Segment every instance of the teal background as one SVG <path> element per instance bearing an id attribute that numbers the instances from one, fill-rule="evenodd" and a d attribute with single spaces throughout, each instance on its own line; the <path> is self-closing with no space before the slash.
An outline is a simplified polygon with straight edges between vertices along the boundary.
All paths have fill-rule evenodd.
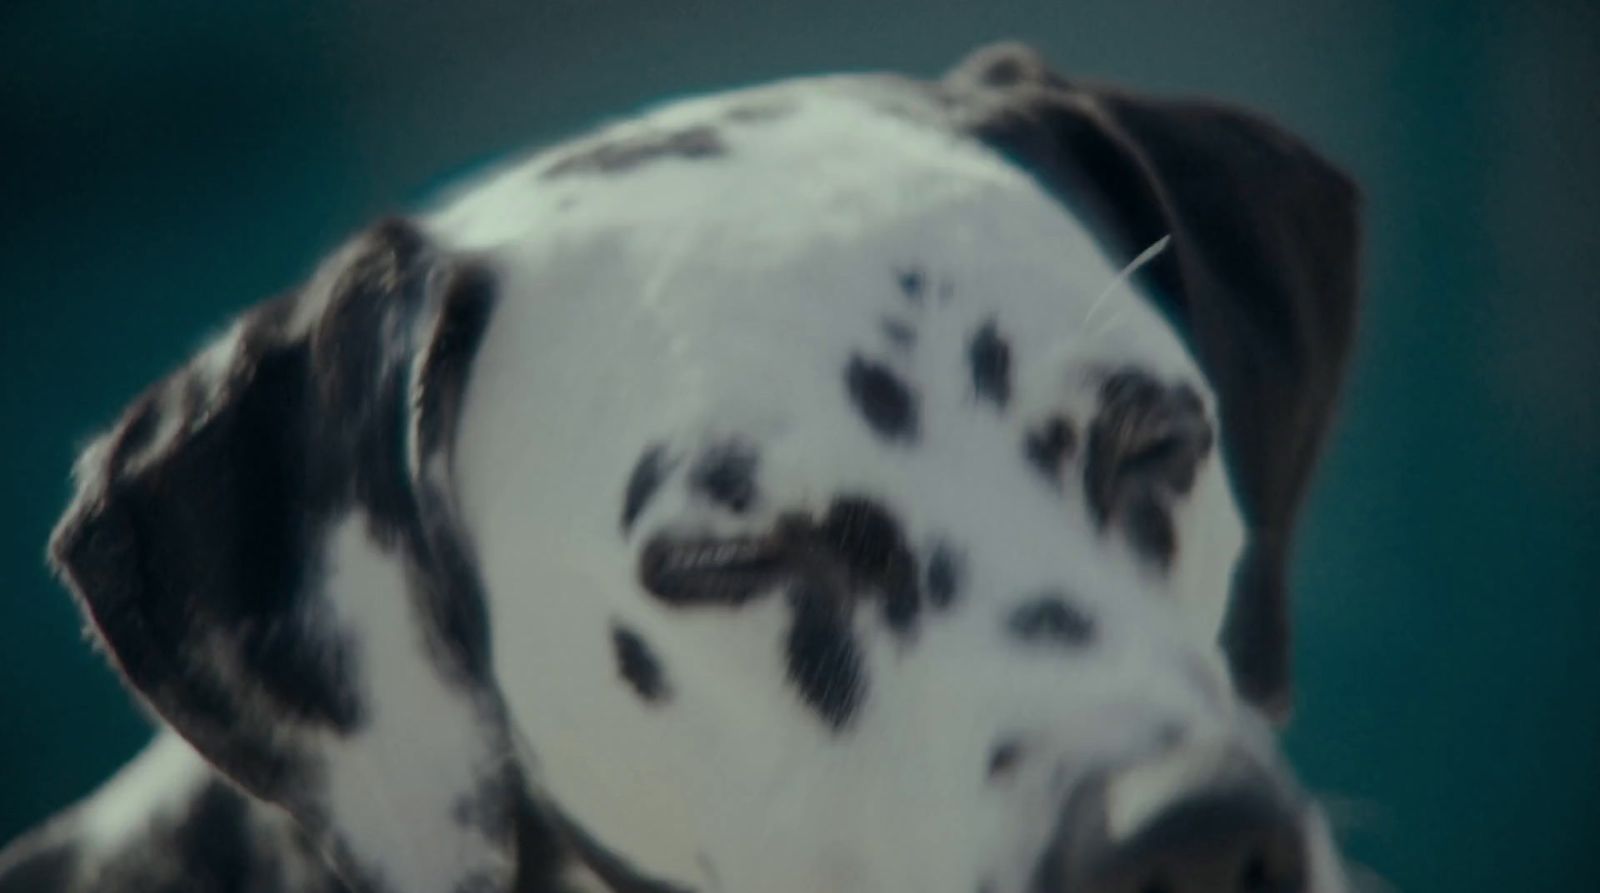
<path id="1" fill-rule="evenodd" d="M 66 498 L 73 447 L 244 305 L 294 284 L 341 235 L 497 155 L 668 95 L 827 69 L 887 68 L 932 75 L 988 39 L 1017 35 L 1043 48 L 1061 70 L 1148 88 L 1223 96 L 1269 110 L 1351 168 L 1368 193 L 1367 300 L 1355 376 L 1307 518 L 1297 566 L 1300 703 L 1288 746 L 1311 785 L 1329 796 L 1351 854 L 1404 891 L 1600 890 L 1600 603 L 1595 546 L 1600 543 L 1600 239 L 1600 15 L 1593 4 L 1546 2 L 1113 2 L 741 3 L 551 0 L 512 7 L 325 2 L 7 2 L 0 8 L 0 581 L 0 840 L 88 791 L 139 747 L 147 729 L 100 660 L 83 645 L 73 608 L 41 564 L 45 535 Z"/>

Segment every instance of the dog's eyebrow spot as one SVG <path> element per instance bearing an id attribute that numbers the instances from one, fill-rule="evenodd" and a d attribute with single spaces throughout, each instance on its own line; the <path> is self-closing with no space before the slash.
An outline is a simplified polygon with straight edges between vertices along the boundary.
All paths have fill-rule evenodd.
<path id="1" fill-rule="evenodd" d="M 854 355 L 845 369 L 845 384 L 852 401 L 867 423 L 878 436 L 888 441 L 913 441 L 919 433 L 917 399 L 912 389 L 887 367 L 879 363 Z"/>
<path id="2" fill-rule="evenodd" d="M 770 591 L 787 576 L 789 557 L 780 544 L 768 537 L 714 538 L 656 535 L 643 547 L 638 562 L 638 578 L 641 586 L 652 596 L 673 607 L 718 605 L 738 608 L 757 596 Z"/>
<path id="3" fill-rule="evenodd" d="M 1033 467 L 1053 483 L 1058 483 L 1062 463 L 1073 455 L 1076 449 L 1077 436 L 1072 425 L 1064 416 L 1057 415 L 1051 417 L 1040 426 L 1029 431 L 1024 438 L 1023 451 L 1026 458 Z"/>
<path id="4" fill-rule="evenodd" d="M 933 548 L 929 560 L 926 575 L 926 582 L 929 604 L 936 608 L 945 608 L 953 604 L 959 594 L 964 575 L 964 562 L 960 554 L 946 543 L 936 543 Z"/>
<path id="5" fill-rule="evenodd" d="M 755 446 L 736 438 L 717 445 L 707 450 L 696 463 L 689 476 L 690 486 L 710 500 L 735 512 L 744 512 L 755 500 L 757 494 L 755 476 L 759 456 Z"/>
<path id="6" fill-rule="evenodd" d="M 647 447 L 636 462 L 625 487 L 620 524 L 625 534 L 656 492 L 673 465 L 664 444 L 656 443 Z"/>
<path id="7" fill-rule="evenodd" d="M 670 695 L 659 660 L 642 637 L 636 632 L 620 623 L 612 623 L 611 634 L 619 674 L 647 704 L 664 702 Z"/>
<path id="8" fill-rule="evenodd" d="M 1096 631 L 1094 619 L 1080 607 L 1069 601 L 1063 593 L 1049 592 L 1025 602 L 1012 610 L 1006 620 L 1006 628 L 1015 639 L 1032 644 L 1054 643 L 1074 647 L 1086 645 L 1093 641 Z"/>
<path id="9" fill-rule="evenodd" d="M 580 146 L 548 167 L 542 175 L 548 180 L 576 174 L 609 174 L 625 171 L 657 158 L 672 157 L 700 159 L 725 155 L 727 148 L 716 128 L 706 125 L 699 125 L 672 131 L 637 134 L 620 137 L 605 138 Z"/>
<path id="10" fill-rule="evenodd" d="M 842 729 L 851 719 L 864 695 L 866 683 L 861 658 L 848 615 L 841 608 L 839 598 L 817 580 L 801 579 L 788 593 L 794 616 L 785 643 L 788 675 L 803 697 L 835 731 Z"/>
<path id="11" fill-rule="evenodd" d="M 975 333 L 969 345 L 968 356 L 973 386 L 979 398 L 988 400 L 1003 409 L 1009 401 L 1011 387 L 1011 348 L 1006 339 L 999 333 L 996 321 L 992 317 Z"/>

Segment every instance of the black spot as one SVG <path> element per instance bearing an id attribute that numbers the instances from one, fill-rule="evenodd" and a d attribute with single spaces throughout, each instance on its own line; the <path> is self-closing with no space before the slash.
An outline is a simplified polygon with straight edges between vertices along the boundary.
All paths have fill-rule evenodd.
<path id="1" fill-rule="evenodd" d="M 463 265 L 453 270 L 440 302 L 439 314 L 419 378 L 420 396 L 415 406 L 417 417 L 415 422 L 420 454 L 426 458 L 446 449 L 453 442 L 473 362 L 489 324 L 495 301 L 495 282 L 486 267 Z"/>
<path id="2" fill-rule="evenodd" d="M 593 142 L 579 147 L 550 166 L 542 176 L 552 179 L 575 174 L 611 174 L 629 170 L 646 162 L 662 158 L 703 159 L 726 155 L 726 146 L 715 128 L 708 125 L 698 125 L 670 132 L 636 135 Z"/>
<path id="3" fill-rule="evenodd" d="M 907 267 L 897 272 L 896 277 L 897 284 L 903 296 L 914 304 L 920 305 L 925 301 L 927 281 L 924 273 L 916 267 Z"/>
<path id="4" fill-rule="evenodd" d="M 845 371 L 845 383 L 851 399 L 867 423 L 878 436 L 890 441 L 912 441 L 918 434 L 918 412 L 916 396 L 909 386 L 887 367 L 859 356 L 852 357 Z"/>
<path id="5" fill-rule="evenodd" d="M 406 445 L 413 442 L 424 455 L 448 449 L 473 353 L 489 321 L 493 286 L 487 274 L 439 255 L 413 223 L 391 219 L 372 228 L 337 256 L 339 265 L 307 290 L 260 306 L 242 316 L 227 368 L 188 367 L 149 392 L 180 395 L 185 419 L 161 455 L 130 463 L 128 453 L 148 423 L 139 403 L 95 477 L 104 487 L 81 492 L 52 542 L 52 554 L 129 681 L 200 751 L 256 794 L 273 799 L 307 783 L 314 762 L 296 740 L 312 726 L 339 734 L 356 733 L 366 720 L 356 631 L 340 629 L 323 593 L 327 542 L 336 524 L 362 521 L 375 546 L 406 567 L 407 587 L 395 595 L 415 603 L 434 667 L 447 682 L 469 688 L 482 684 L 488 664 L 487 615 L 474 562 L 457 534 L 447 494 L 413 477 Z M 432 334 L 427 343 L 413 343 L 412 332 Z"/>
<path id="6" fill-rule="evenodd" d="M 1008 739 L 997 743 L 991 750 L 987 766 L 987 777 L 992 781 L 1003 775 L 1008 774 L 1019 762 L 1023 754 L 1023 748 L 1020 742 Z"/>
<path id="7" fill-rule="evenodd" d="M 624 532 L 628 531 L 656 492 L 672 466 L 666 447 L 660 443 L 648 446 L 635 464 L 625 487 L 620 523 Z"/>
<path id="8" fill-rule="evenodd" d="M 791 557 L 784 542 L 774 537 L 725 538 L 681 537 L 663 534 L 653 538 L 642 551 L 639 562 L 639 577 L 644 590 L 672 606 L 718 605 L 736 607 L 776 586 L 789 571 Z"/>
<path id="9" fill-rule="evenodd" d="M 1126 369 L 1108 375 L 1101 387 L 1099 411 L 1090 427 L 1084 470 L 1084 485 L 1092 515 L 1102 528 L 1119 520 L 1135 551 L 1164 569 L 1170 565 L 1178 547 L 1171 511 L 1172 502 L 1191 491 L 1201 462 L 1211 453 L 1214 437 L 1199 396 L 1187 385 L 1166 386 L 1140 370 Z"/>
<path id="10" fill-rule="evenodd" d="M 541 891 L 562 891 L 565 885 L 564 878 L 579 861 L 578 841 L 569 842 L 564 823 L 547 805 L 534 802 L 528 794 L 525 783 L 513 785 L 513 800 L 516 866 L 516 877 L 509 889 L 521 893 L 537 893 Z"/>
<path id="11" fill-rule="evenodd" d="M 175 831 L 175 854 L 182 867 L 188 890 L 240 890 L 267 867 L 254 864 L 249 830 L 247 826 L 247 804 L 238 790 L 219 780 L 208 784 L 195 800 L 188 816 Z"/>
<path id="12" fill-rule="evenodd" d="M 326 504 L 360 504 L 369 516 L 373 533 L 387 545 L 414 532 L 416 508 L 404 446 L 412 416 L 410 369 L 413 358 L 409 343 L 395 334 L 415 325 L 441 279 L 458 277 L 442 268 L 421 232 L 405 220 L 386 220 L 364 235 L 331 287 L 326 306 L 309 335 L 308 386 L 321 400 L 308 403 L 311 440 L 300 448 L 320 451 L 323 461 L 312 463 L 311 485 Z"/>
<path id="13" fill-rule="evenodd" d="M 906 549 L 899 524 L 889 511 L 868 497 L 847 496 L 836 499 L 831 505 L 818 530 L 824 544 L 858 577 L 875 580 L 884 575 L 896 555 Z"/>
<path id="14" fill-rule="evenodd" d="M 0 893 L 67 893 L 73 888 L 69 886 L 79 863 L 76 846 L 69 841 L 48 840 L 42 836 L 33 836 L 12 843 L 0 852 L 5 858 L 0 861 Z"/>
<path id="15" fill-rule="evenodd" d="M 721 444 L 708 450 L 695 465 L 690 474 L 690 485 L 710 500 L 735 512 L 744 512 L 756 499 L 755 473 L 759 455 L 752 445 L 736 440 Z"/>
<path id="16" fill-rule="evenodd" d="M 195 651 L 208 634 L 218 635 L 246 674 L 287 714 L 343 732 L 355 731 L 362 719 L 348 643 L 327 625 L 300 622 L 315 610 L 308 597 L 321 525 L 313 512 L 337 498 L 320 479 L 312 450 L 316 423 L 301 408 L 314 401 L 304 344 L 246 357 L 248 383 L 230 403 L 211 408 L 209 417 L 148 467 L 152 473 L 129 473 L 117 466 L 130 457 L 114 456 L 105 498 L 87 515 L 71 517 L 54 543 L 55 560 L 69 570 L 102 634 L 117 652 L 123 673 L 141 690 L 181 696 L 182 704 L 168 704 L 228 738 L 241 729 L 236 697 L 209 658 Z"/>
<path id="17" fill-rule="evenodd" d="M 449 504 L 447 495 L 435 491 L 425 483 L 420 494 L 421 543 L 407 547 L 416 554 L 424 554 L 429 559 L 420 564 L 414 586 L 423 601 L 425 643 L 435 666 L 451 681 L 471 686 L 481 685 L 487 676 L 489 664 L 489 622 L 486 597 L 475 559 L 463 543 L 446 510 L 438 507 Z"/>
<path id="18" fill-rule="evenodd" d="M 979 398 L 989 400 L 999 407 L 1005 407 L 1008 403 L 1011 391 L 1011 351 L 1009 343 L 1000 335 L 995 320 L 990 319 L 974 335 L 969 346 L 968 357 L 973 385 Z"/>
<path id="19" fill-rule="evenodd" d="M 1076 446 L 1076 434 L 1070 422 L 1062 416 L 1053 416 L 1042 425 L 1027 433 L 1024 440 L 1024 454 L 1030 464 L 1053 483 L 1059 484 L 1062 464 L 1074 453 Z"/>
<path id="20" fill-rule="evenodd" d="M 963 561 L 959 554 L 946 544 L 941 543 L 935 545 L 929 558 L 926 579 L 926 586 L 930 605 L 936 608 L 945 608 L 953 604 L 958 595 L 963 581 L 964 573 Z"/>
<path id="21" fill-rule="evenodd" d="M 888 341 L 896 347 L 903 350 L 908 350 L 915 346 L 916 332 L 911 324 L 901 320 L 885 316 L 880 322 L 880 330 Z"/>
<path id="22" fill-rule="evenodd" d="M 550 830 L 548 840 L 563 842 L 574 851 L 584 866 L 596 875 L 606 890 L 618 893 L 694 893 L 688 889 L 647 876 L 626 859 L 609 848 L 560 812 L 550 809 L 540 817 Z M 513 889 L 535 893 L 569 889 L 564 878 L 547 886 L 520 883 L 523 879 L 558 878 L 567 872 L 560 871 L 562 862 L 547 856 L 537 874 L 526 871 L 519 864 L 519 882 Z"/>
<path id="23" fill-rule="evenodd" d="M 1127 500 L 1123 513 L 1123 523 L 1128 539 L 1137 552 L 1163 569 L 1169 568 L 1177 550 L 1177 537 L 1170 509 L 1154 494 L 1147 492 Z"/>
<path id="24" fill-rule="evenodd" d="M 794 613 L 786 644 L 788 675 L 804 699 L 835 729 L 842 729 L 852 717 L 864 694 L 865 682 L 860 654 L 847 615 L 840 609 L 836 595 L 814 581 L 804 580 L 796 582 L 788 597 Z"/>
<path id="25" fill-rule="evenodd" d="M 1007 618 L 1006 625 L 1013 636 L 1025 642 L 1042 644 L 1052 642 L 1070 646 L 1083 646 L 1093 641 L 1096 631 L 1093 618 L 1060 594 L 1046 594 L 1016 607 Z"/>
<path id="26" fill-rule="evenodd" d="M 619 674 L 629 683 L 643 700 L 653 703 L 665 700 L 669 694 L 665 678 L 657 658 L 640 635 L 620 624 L 614 624 L 612 628 L 612 642 L 617 658 Z"/>
<path id="27" fill-rule="evenodd" d="M 1103 524 L 1111 517 L 1125 488 L 1154 487 L 1174 496 L 1185 495 L 1193 485 L 1199 463 L 1209 454 L 1215 439 L 1198 395 L 1187 385 L 1167 387 L 1141 370 L 1129 369 L 1109 374 L 1101 386 L 1099 410 L 1090 426 L 1084 474 L 1086 491 L 1097 520 Z"/>
<path id="28" fill-rule="evenodd" d="M 883 596 L 883 615 L 892 628 L 903 632 L 913 624 L 920 608 L 920 588 L 917 576 L 917 560 L 907 544 L 899 524 L 887 510 L 870 498 L 850 496 L 836 499 L 817 530 L 817 537 L 821 545 L 847 569 L 855 585 L 873 587 Z"/>
<path id="29" fill-rule="evenodd" d="M 499 840 L 506 834 L 514 832 L 517 820 L 518 798 L 525 780 L 518 766 L 503 763 L 480 769 L 470 788 L 456 797 L 451 806 L 451 816 L 459 826 L 475 830 L 490 840 Z"/>

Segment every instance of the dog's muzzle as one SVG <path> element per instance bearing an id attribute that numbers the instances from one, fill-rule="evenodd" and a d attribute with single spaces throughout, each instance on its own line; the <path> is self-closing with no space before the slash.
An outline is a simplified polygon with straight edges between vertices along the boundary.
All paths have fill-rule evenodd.
<path id="1" fill-rule="evenodd" d="M 1238 748 L 1186 746 L 1155 761 L 1093 774 L 1082 782 L 1065 809 L 1055 837 L 1034 877 L 1034 893 L 1305 893 L 1309 888 L 1307 833 L 1299 796 L 1288 781 Z"/>

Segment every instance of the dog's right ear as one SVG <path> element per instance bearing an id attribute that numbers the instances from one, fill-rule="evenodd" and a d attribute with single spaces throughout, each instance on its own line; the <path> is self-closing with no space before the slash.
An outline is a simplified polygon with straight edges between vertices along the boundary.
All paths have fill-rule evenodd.
<path id="1" fill-rule="evenodd" d="M 362 234 L 332 259 L 303 291 L 248 312 L 218 341 L 134 402 L 115 429 L 86 449 L 77 469 L 78 494 L 52 538 L 51 555 L 113 663 L 136 694 L 235 784 L 291 813 L 353 889 L 426 892 L 507 890 L 515 872 L 514 816 L 523 790 L 490 662 L 484 602 L 470 547 L 455 517 L 450 455 L 457 412 L 476 346 L 492 310 L 493 282 L 485 268 L 444 254 L 408 222 L 390 221 Z"/>
<path id="2" fill-rule="evenodd" d="M 1161 308 L 1186 341 L 1219 399 L 1222 449 L 1247 527 L 1247 550 L 1237 566 L 1222 642 L 1240 693 L 1268 713 L 1281 718 L 1290 707 L 1290 603 L 1285 576 L 1294 524 L 1331 419 L 1354 333 L 1358 292 L 1359 192 L 1346 175 L 1292 134 L 1259 115 L 1213 102 L 1170 99 L 1075 82 L 1055 74 L 1035 52 L 1019 45 L 998 45 L 977 51 L 939 84 L 938 99 L 959 127 L 1026 169 L 1046 188 L 1093 223 L 1113 266 L 1122 266 L 1157 241 L 1170 237 L 1170 249 L 1139 269 L 1133 279 Z"/>

